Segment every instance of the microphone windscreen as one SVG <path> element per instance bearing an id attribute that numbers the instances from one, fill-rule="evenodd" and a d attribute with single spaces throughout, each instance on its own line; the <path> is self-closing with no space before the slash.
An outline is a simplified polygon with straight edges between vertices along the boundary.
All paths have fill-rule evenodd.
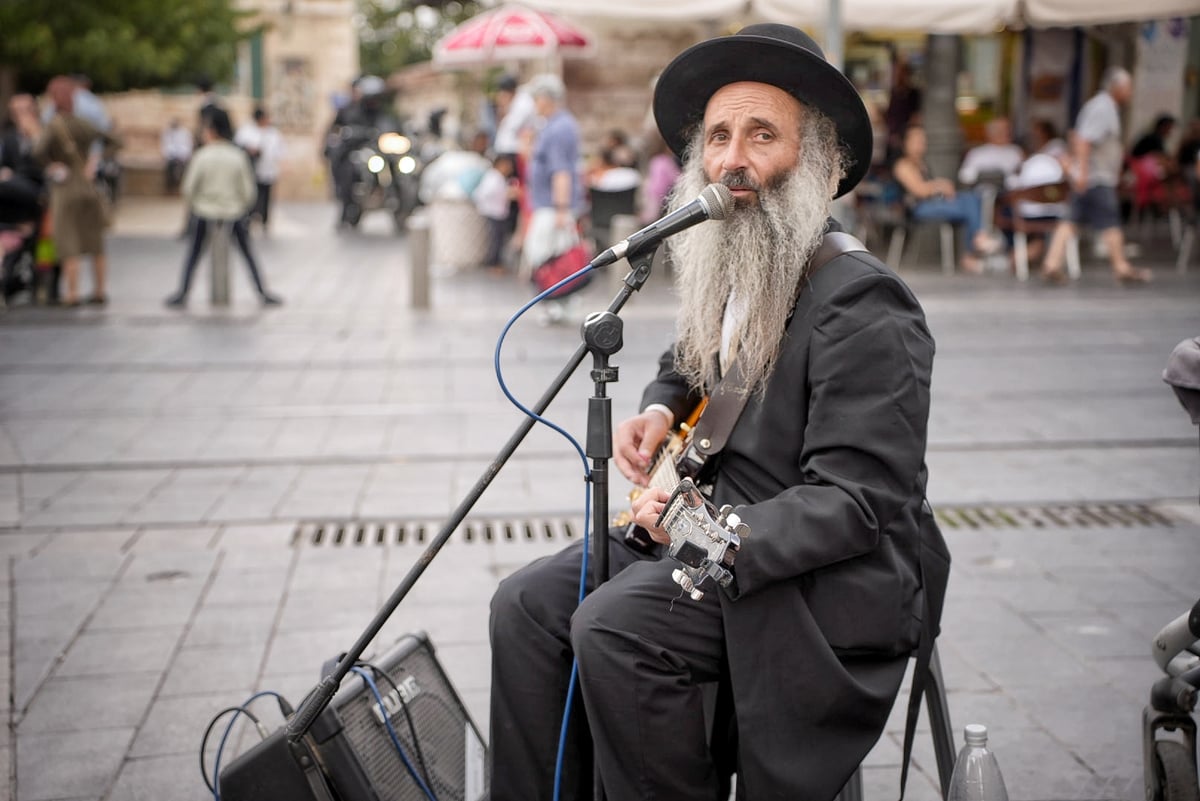
<path id="1" fill-rule="evenodd" d="M 709 210 L 709 219 L 716 220 L 721 220 L 725 219 L 734 206 L 734 200 L 731 190 L 722 183 L 710 183 L 701 193 L 700 197 L 707 202 Z"/>

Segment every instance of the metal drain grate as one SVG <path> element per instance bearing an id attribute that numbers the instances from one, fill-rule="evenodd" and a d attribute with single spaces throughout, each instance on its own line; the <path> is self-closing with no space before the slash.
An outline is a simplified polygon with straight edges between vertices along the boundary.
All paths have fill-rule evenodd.
<path id="1" fill-rule="evenodd" d="M 412 521 L 326 520 L 299 522 L 293 532 L 291 543 L 293 547 L 345 547 L 425 545 L 433 540 L 441 529 L 442 523 L 431 521 Z M 466 543 L 497 543 L 570 542 L 582 536 L 582 520 L 568 518 L 532 518 L 500 520 L 466 520 L 450 539 Z"/>
<path id="2" fill-rule="evenodd" d="M 1174 518 L 1146 504 L 1118 503 L 1063 504 L 1034 506 L 946 506 L 934 509 L 940 527 L 949 530 L 984 529 L 1028 529 L 1032 528 L 1059 529 L 1143 527 L 1172 527 L 1175 522 Z"/>
<path id="3" fill-rule="evenodd" d="M 1147 504 L 1125 503 L 1089 503 L 1030 506 L 944 506 L 934 509 L 939 525 L 945 530 L 1017 529 L 1103 529 L 1145 527 L 1173 527 L 1175 518 Z M 359 520 L 308 520 L 296 524 L 291 540 L 293 546 L 332 548 L 378 546 L 425 546 L 436 536 L 443 524 L 437 521 Z M 540 542 L 570 542 L 582 537 L 582 520 L 578 518 L 550 517 L 544 518 L 479 519 L 465 521 L 451 538 L 464 543 L 513 544 Z"/>

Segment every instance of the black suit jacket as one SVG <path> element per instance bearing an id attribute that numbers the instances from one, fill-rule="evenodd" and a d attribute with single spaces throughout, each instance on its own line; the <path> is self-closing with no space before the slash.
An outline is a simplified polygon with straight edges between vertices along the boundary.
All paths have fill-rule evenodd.
<path id="1" fill-rule="evenodd" d="M 776 367 L 763 392 L 752 395 L 715 467 L 714 501 L 732 504 L 753 530 L 736 557 L 734 585 L 721 593 L 728 657 L 740 742 L 740 776 L 753 798 L 831 799 L 878 738 L 899 688 L 907 658 L 919 638 L 922 606 L 919 560 L 919 520 L 925 493 L 924 462 L 934 344 L 918 301 L 897 275 L 867 252 L 855 252 L 832 259 L 805 282 L 791 316 Z M 645 391 L 642 404 L 665 403 L 681 420 L 697 400 L 674 369 L 670 351 L 661 359 L 659 376 Z"/>

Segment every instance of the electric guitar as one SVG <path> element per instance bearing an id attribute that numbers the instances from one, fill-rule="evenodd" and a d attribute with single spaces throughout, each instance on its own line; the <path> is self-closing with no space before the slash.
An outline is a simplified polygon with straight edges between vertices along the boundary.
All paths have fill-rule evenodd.
<path id="1" fill-rule="evenodd" d="M 668 532 L 671 541 L 667 553 L 682 565 L 672 573 L 672 578 L 694 600 L 701 600 L 705 593 L 699 588 L 708 577 L 722 586 L 728 586 L 733 579 L 728 567 L 732 565 L 742 539 L 750 534 L 750 528 L 734 513 L 728 504 L 717 510 L 694 481 L 707 458 L 691 444 L 694 427 L 707 402 L 703 400 L 677 430 L 670 433 L 659 448 L 648 471 L 649 485 L 672 493 L 655 526 Z M 626 526 L 625 541 L 644 548 L 649 535 L 632 521 L 630 512 L 623 512 L 614 523 Z M 637 487 L 629 494 L 632 502 L 643 490 Z"/>

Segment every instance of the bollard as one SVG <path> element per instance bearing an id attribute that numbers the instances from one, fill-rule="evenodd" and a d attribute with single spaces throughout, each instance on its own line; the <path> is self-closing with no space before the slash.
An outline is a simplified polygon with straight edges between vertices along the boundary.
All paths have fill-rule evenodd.
<path id="1" fill-rule="evenodd" d="M 635 215 L 619 214 L 614 214 L 611 219 L 609 227 L 609 235 L 611 242 L 602 244 L 597 242 L 597 247 L 602 250 L 628 237 L 639 230 L 638 221 Z M 627 259 L 621 259 L 608 267 L 610 286 L 615 292 L 633 267 Z"/>
<path id="2" fill-rule="evenodd" d="M 411 214 L 406 222 L 410 265 L 410 307 L 416 309 L 429 309 L 430 303 L 430 222 L 427 212 L 419 209 Z"/>
<path id="3" fill-rule="evenodd" d="M 230 305 L 229 264 L 230 233 L 232 225 L 232 221 L 220 221 L 215 223 L 210 242 L 211 251 L 210 262 L 211 266 L 210 275 L 211 305 L 226 307 Z"/>

